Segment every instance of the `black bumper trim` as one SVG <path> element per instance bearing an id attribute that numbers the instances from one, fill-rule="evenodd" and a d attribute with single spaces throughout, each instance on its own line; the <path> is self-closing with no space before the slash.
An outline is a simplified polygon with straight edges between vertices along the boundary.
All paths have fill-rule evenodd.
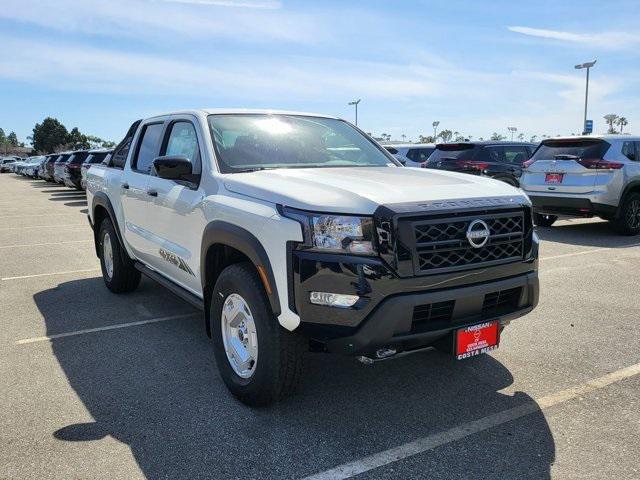
<path id="1" fill-rule="evenodd" d="M 585 198 L 538 196 L 533 195 L 529 197 L 533 205 L 534 211 L 537 213 L 586 217 L 594 216 L 612 217 L 616 215 L 617 207 L 605 204 L 593 203 L 589 199 Z"/>
<path id="2" fill-rule="evenodd" d="M 532 272 L 527 274 L 507 279 L 470 286 L 433 292 L 407 294 L 390 297 L 383 301 L 354 334 L 330 340 L 326 343 L 327 351 L 352 355 L 369 353 L 378 348 L 404 344 L 408 342 L 416 345 L 427 346 L 465 326 L 490 320 L 499 320 L 503 326 L 511 320 L 525 315 L 535 308 L 538 302 L 539 292 L 539 284 L 537 272 Z M 454 317 L 447 327 L 411 334 L 412 315 L 414 307 L 423 304 L 431 304 L 455 299 L 456 303 Z M 522 293 L 517 308 L 502 315 L 483 315 L 481 309 L 476 308 L 466 309 L 469 303 L 478 303 L 486 294 L 522 286 Z"/>

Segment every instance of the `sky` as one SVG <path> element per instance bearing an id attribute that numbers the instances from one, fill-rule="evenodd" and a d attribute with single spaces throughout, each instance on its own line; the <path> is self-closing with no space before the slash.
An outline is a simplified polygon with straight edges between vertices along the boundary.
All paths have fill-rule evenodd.
<path id="1" fill-rule="evenodd" d="M 14 130 L 23 142 L 36 123 L 51 115 L 70 128 L 76 126 L 84 133 L 118 142 L 134 120 L 176 109 L 230 107 L 286 109 L 330 114 L 354 121 L 354 110 L 347 102 L 359 99 L 359 126 L 375 135 L 387 132 L 394 139 L 416 140 L 419 135 L 433 134 L 432 121 L 440 121 L 439 127 L 477 138 L 490 136 L 494 131 L 508 136 L 507 127 L 514 126 L 527 137 L 581 132 L 584 106 L 585 70 L 575 70 L 573 65 L 598 59 L 591 73 L 588 117 L 594 120 L 594 132 L 605 133 L 604 114 L 614 113 L 628 118 L 627 131 L 640 133 L 640 10 L 638 1 L 408 1 L 187 0 L 1 0 L 0 5 L 0 126 L 7 132 Z"/>

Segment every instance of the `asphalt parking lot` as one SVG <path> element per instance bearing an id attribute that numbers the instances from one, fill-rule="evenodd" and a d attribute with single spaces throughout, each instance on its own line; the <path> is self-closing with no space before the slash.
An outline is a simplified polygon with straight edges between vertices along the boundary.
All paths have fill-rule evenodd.
<path id="1" fill-rule="evenodd" d="M 274 407 L 253 410 L 232 399 L 219 377 L 199 313 L 146 278 L 133 294 L 115 296 L 104 288 L 86 217 L 87 207 L 84 193 L 5 173 L 0 184 L 0 478 L 93 478 L 124 479 L 147 478 L 341 478 L 547 478 L 640 479 L 640 274 L 640 238 L 618 237 L 600 220 L 559 221 L 552 229 L 541 229 L 541 302 L 532 314 L 513 323 L 503 334 L 501 348 L 491 354 L 459 362 L 437 352 L 424 352 L 365 367 L 351 358 L 309 354 L 306 375 L 296 396 Z"/>

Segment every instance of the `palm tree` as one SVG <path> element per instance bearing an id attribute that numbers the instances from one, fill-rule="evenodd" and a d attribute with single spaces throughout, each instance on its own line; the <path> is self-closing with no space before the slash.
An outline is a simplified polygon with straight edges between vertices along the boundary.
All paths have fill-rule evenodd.
<path id="1" fill-rule="evenodd" d="M 525 137 L 524 133 L 519 133 L 517 137 L 519 141 L 523 142 Z"/>
<path id="2" fill-rule="evenodd" d="M 438 136 L 442 139 L 444 143 L 446 143 L 450 140 L 451 140 L 453 134 L 451 130 L 445 129 L 446 130 L 442 130 Z"/>
<path id="3" fill-rule="evenodd" d="M 530 143 L 535 143 L 537 138 L 537 135 L 532 135 L 530 139 Z"/>
<path id="4" fill-rule="evenodd" d="M 608 114 L 603 117 L 606 121 L 606 122 L 609 126 L 608 131 L 609 134 L 613 134 L 617 133 L 614 127 L 615 123 L 616 124 L 619 117 L 615 114 Z"/>
<path id="5" fill-rule="evenodd" d="M 619 117 L 617 120 L 617 124 L 620 128 L 620 132 L 622 135 L 623 131 L 623 129 L 627 124 L 628 126 L 628 120 L 624 117 Z"/>
<path id="6" fill-rule="evenodd" d="M 403 141 L 404 142 L 406 138 L 406 135 L 404 134 L 402 134 L 401 137 Z"/>

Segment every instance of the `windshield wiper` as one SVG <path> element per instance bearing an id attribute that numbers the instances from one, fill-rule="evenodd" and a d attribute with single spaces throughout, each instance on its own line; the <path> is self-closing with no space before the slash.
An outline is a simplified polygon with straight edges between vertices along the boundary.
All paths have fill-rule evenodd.
<path id="1" fill-rule="evenodd" d="M 232 169 L 230 173 L 248 173 L 258 171 L 274 169 L 276 167 L 261 167 L 241 168 L 233 168 L 232 166 Z"/>

